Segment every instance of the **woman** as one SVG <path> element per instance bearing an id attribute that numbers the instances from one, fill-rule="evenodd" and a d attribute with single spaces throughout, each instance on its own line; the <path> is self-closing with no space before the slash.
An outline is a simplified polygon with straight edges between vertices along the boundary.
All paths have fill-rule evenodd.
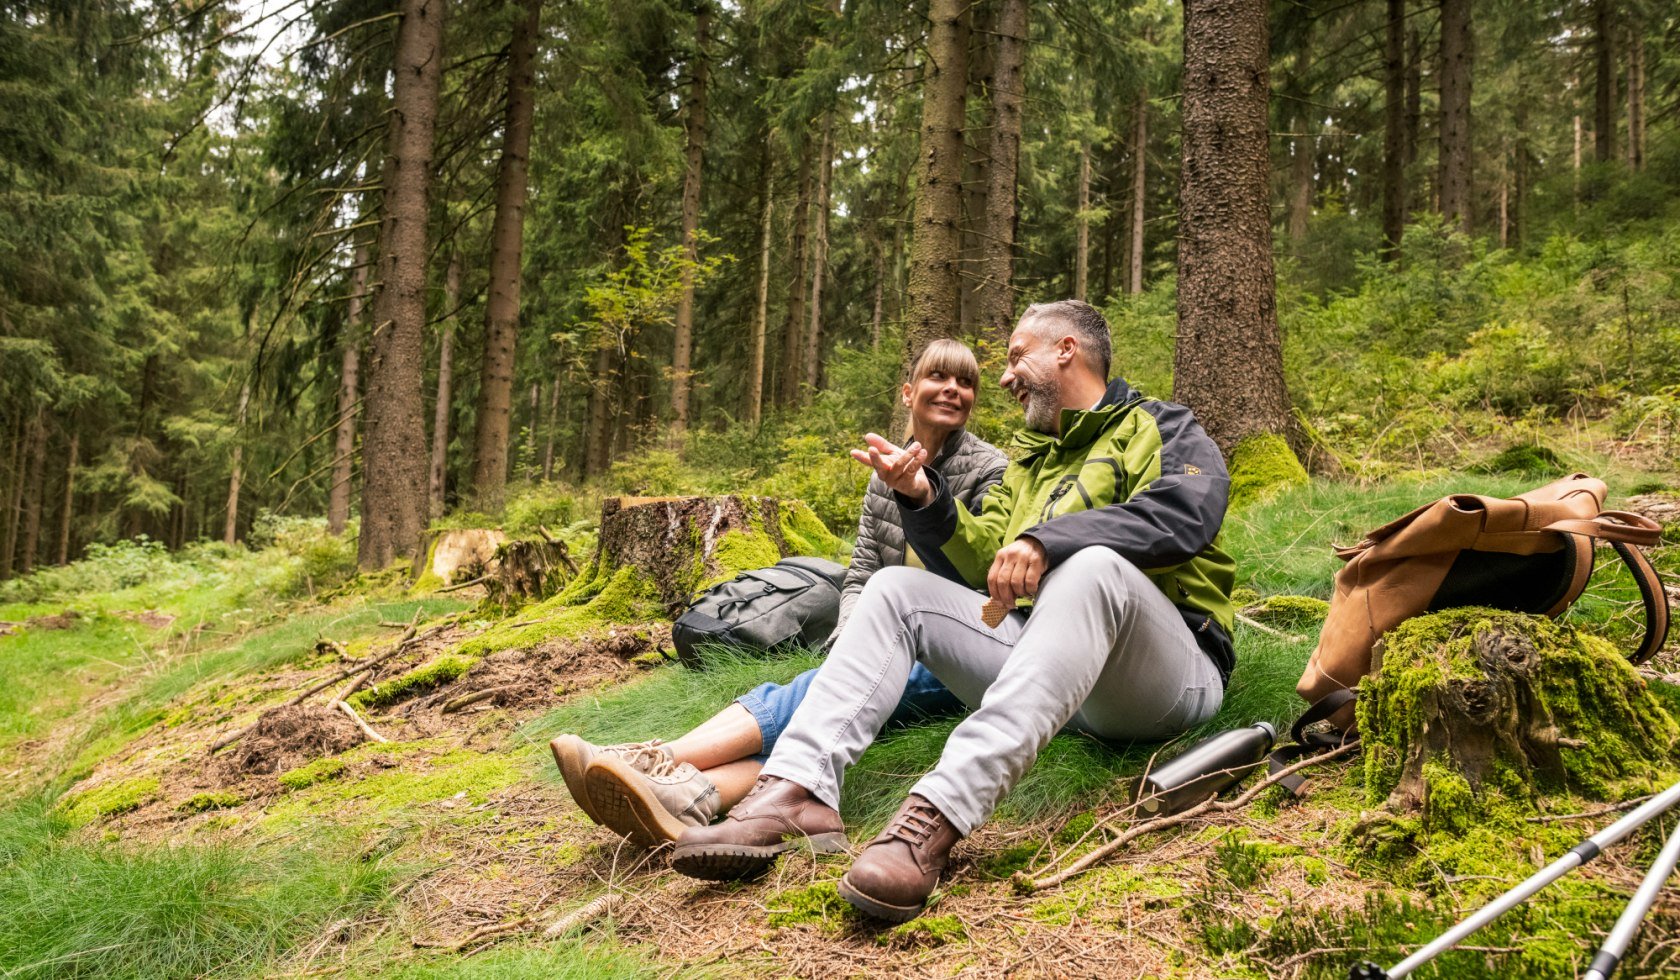
<path id="1" fill-rule="evenodd" d="M 766 757 L 817 673 L 813 668 L 786 685 L 765 684 L 745 694 L 697 728 L 675 740 L 597 747 L 574 735 L 561 735 L 550 746 L 571 795 L 590 818 L 639 844 L 650 847 L 677 839 L 686 827 L 706 824 L 743 798 L 752 787 Z M 999 450 L 964 430 L 973 406 L 980 368 L 971 350 L 954 340 L 940 340 L 930 343 L 917 358 L 900 395 L 911 419 L 906 438 L 921 443 L 957 498 L 977 511 L 984 492 L 1001 481 L 1008 460 Z M 906 545 L 895 500 L 879 476 L 872 476 L 865 497 L 852 561 L 843 585 L 836 636 L 845 624 L 869 576 L 881 567 L 921 563 Z M 897 722 L 956 711 L 961 703 L 919 664 L 913 671 L 893 717 Z"/>

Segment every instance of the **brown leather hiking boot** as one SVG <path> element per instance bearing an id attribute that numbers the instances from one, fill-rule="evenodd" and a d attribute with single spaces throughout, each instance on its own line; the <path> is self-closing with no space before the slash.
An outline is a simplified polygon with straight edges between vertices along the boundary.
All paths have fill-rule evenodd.
<path id="1" fill-rule="evenodd" d="M 919 915 L 946 865 L 950 851 L 962 834 L 932 803 L 912 793 L 881 835 L 869 842 L 838 885 L 838 893 L 853 906 L 868 915 L 893 922 L 905 922 Z"/>
<path id="2" fill-rule="evenodd" d="M 803 841 L 818 853 L 834 853 L 846 850 L 846 835 L 838 812 L 814 798 L 803 786 L 774 776 L 760 776 L 752 791 L 718 824 L 691 828 L 683 832 L 672 855 L 672 868 L 691 877 L 717 881 L 748 879 L 764 873 L 783 852 L 799 847 Z"/>

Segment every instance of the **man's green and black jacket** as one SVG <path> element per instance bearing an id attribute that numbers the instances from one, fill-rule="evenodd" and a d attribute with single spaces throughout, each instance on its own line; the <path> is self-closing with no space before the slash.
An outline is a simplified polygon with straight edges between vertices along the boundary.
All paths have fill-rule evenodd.
<path id="1" fill-rule="evenodd" d="M 1188 626 L 1227 682 L 1235 662 L 1232 642 L 1235 563 L 1216 543 L 1228 500 L 1229 476 L 1219 449 L 1184 405 L 1144 397 L 1117 378 L 1093 410 L 1062 410 L 1060 438 L 1026 430 L 1015 439 L 1022 453 L 974 509 L 956 503 L 937 472 L 927 471 L 936 496 L 924 507 L 898 496 L 907 539 L 929 570 L 982 590 L 995 552 L 1022 536 L 1034 538 L 1043 546 L 1050 570 L 1086 546 L 1110 547 L 1146 573 L 1180 610 Z"/>

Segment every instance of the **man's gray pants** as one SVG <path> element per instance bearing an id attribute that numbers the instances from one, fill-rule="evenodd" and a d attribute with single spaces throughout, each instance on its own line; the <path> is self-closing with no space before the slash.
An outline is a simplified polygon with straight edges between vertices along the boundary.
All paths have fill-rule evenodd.
<path id="1" fill-rule="evenodd" d="M 1160 739 L 1210 719 L 1222 701 L 1223 687 L 1217 668 L 1199 647 L 1177 608 L 1138 568 L 1109 548 L 1083 549 L 1044 576 L 1030 617 L 1014 611 L 993 631 L 980 620 L 984 596 L 929 572 L 906 567 L 885 568 L 871 576 L 855 610 L 767 762 L 763 773 L 792 780 L 837 809 L 844 772 L 861 756 L 891 714 L 914 663 L 920 661 L 973 711 L 951 733 L 938 764 L 911 791 L 931 801 L 966 836 L 984 823 L 1054 735 L 1065 727 L 1113 740 Z"/>

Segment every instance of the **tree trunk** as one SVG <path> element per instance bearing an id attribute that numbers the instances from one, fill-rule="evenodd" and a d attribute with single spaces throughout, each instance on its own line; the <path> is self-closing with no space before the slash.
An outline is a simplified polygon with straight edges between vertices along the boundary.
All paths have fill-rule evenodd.
<path id="1" fill-rule="evenodd" d="M 44 411 L 38 410 L 31 428 L 28 464 L 23 496 L 23 523 L 21 559 L 19 565 L 20 574 L 27 575 L 33 570 L 38 550 L 43 503 L 47 430 Z"/>
<path id="2" fill-rule="evenodd" d="M 905 330 L 906 370 L 915 354 L 931 340 L 959 336 L 962 181 L 968 45 L 963 20 L 968 4 L 962 0 L 930 0 L 927 57 L 925 68 L 917 186 L 909 264 L 907 325 Z"/>
<path id="3" fill-rule="evenodd" d="M 356 421 L 360 391 L 361 320 L 366 291 L 368 252 L 365 242 L 358 241 L 352 255 L 351 286 L 345 326 L 341 339 L 341 369 L 331 484 L 328 502 L 328 529 L 335 536 L 344 532 L 349 516 L 354 464 Z"/>
<path id="4" fill-rule="evenodd" d="M 491 235 L 488 294 L 485 309 L 485 342 L 474 443 L 473 497 L 478 507 L 493 514 L 502 508 L 508 474 L 511 404 L 520 311 L 524 207 L 527 195 L 529 153 L 534 111 L 534 63 L 542 0 L 526 0 L 525 19 L 514 31 L 509 48 L 504 135 L 496 182 L 496 206 Z"/>
<path id="5" fill-rule="evenodd" d="M 552 480 L 555 451 L 557 418 L 561 387 L 557 378 L 549 382 L 549 397 L 546 404 L 543 423 L 544 443 L 541 471 L 541 481 L 546 482 Z"/>
<path id="6" fill-rule="evenodd" d="M 450 440 L 452 413 L 453 352 L 458 312 L 461 300 L 461 281 L 462 269 L 459 249 L 452 249 L 445 277 L 445 300 L 446 314 L 440 327 L 438 371 L 433 423 L 431 455 L 428 471 L 428 508 L 430 516 L 434 518 L 442 516 L 446 503 L 448 444 Z"/>
<path id="7" fill-rule="evenodd" d="M 64 493 L 60 521 L 57 564 L 63 565 L 69 562 L 75 493 L 75 482 L 76 470 L 79 463 L 79 430 L 71 430 L 65 468 Z"/>
<path id="8" fill-rule="evenodd" d="M 877 240 L 871 243 L 873 276 L 873 295 L 869 337 L 871 350 L 879 350 L 883 315 L 885 264 L 881 243 Z"/>
<path id="9" fill-rule="evenodd" d="M 971 332 L 984 316 L 984 283 L 980 272 L 984 264 L 984 239 L 991 166 L 989 141 L 986 129 L 966 127 L 969 112 L 989 120 L 991 115 L 989 85 L 995 66 L 995 3 L 991 0 L 969 3 L 962 27 L 969 44 L 966 60 L 963 167 L 961 203 L 961 254 L 958 270 L 958 321 L 964 334 Z"/>
<path id="10" fill-rule="evenodd" d="M 1512 247 L 1520 247 L 1526 230 L 1526 200 L 1529 189 L 1530 175 L 1529 171 L 1530 155 L 1527 133 L 1527 106 L 1519 101 L 1514 114 L 1515 130 L 1517 134 L 1514 152 L 1509 236 Z"/>
<path id="11" fill-rule="evenodd" d="M 612 399 L 614 386 L 615 348 L 609 343 L 599 347 L 596 352 L 590 383 L 583 472 L 583 477 L 588 478 L 603 474 L 610 464 L 612 440 Z"/>
<path id="12" fill-rule="evenodd" d="M 1598 162 L 1608 162 L 1614 158 L 1616 129 L 1615 114 L 1615 69 L 1614 65 L 1612 0 L 1593 0 L 1594 30 L 1593 47 L 1595 67 L 1595 103 L 1594 126 L 1595 157 Z"/>
<path id="13" fill-rule="evenodd" d="M 787 308 L 782 337 L 778 392 L 778 402 L 785 407 L 798 403 L 802 368 L 802 337 L 806 295 L 805 288 L 807 268 L 806 240 L 809 220 L 812 172 L 811 146 L 809 139 L 801 137 L 800 141 L 795 210 L 791 232 L 789 263 L 793 276 L 789 286 Z"/>
<path id="14" fill-rule="evenodd" d="M 1387 19 L 1384 52 L 1385 121 L 1382 172 L 1383 245 L 1381 255 L 1387 262 L 1398 258 L 1406 217 L 1405 154 L 1406 114 L 1405 28 L 1406 0 L 1387 0 Z"/>
<path id="15" fill-rule="evenodd" d="M 1503 148 L 1501 159 L 1498 200 L 1498 240 L 1500 248 L 1509 248 L 1509 240 L 1509 148 Z"/>
<path id="16" fill-rule="evenodd" d="M 16 551 L 21 523 L 21 509 L 28 436 L 28 431 L 22 417 L 19 413 L 13 417 L 8 440 L 7 491 L 4 503 L 4 516 L 5 529 L 3 550 L 0 550 L 0 578 L 10 577 L 15 569 Z"/>
<path id="17" fill-rule="evenodd" d="M 761 423 L 764 399 L 770 275 L 771 241 L 773 233 L 774 163 L 772 149 L 775 134 L 767 134 L 761 149 L 760 172 L 761 206 L 759 253 L 759 274 L 753 323 L 745 416 L 749 425 L 755 428 Z"/>
<path id="18" fill-rule="evenodd" d="M 1131 218 L 1127 293 L 1138 296 L 1143 290 L 1143 272 L 1148 137 L 1148 99 L 1146 93 L 1140 91 L 1134 117 L 1131 205 Z"/>
<path id="19" fill-rule="evenodd" d="M 709 73 L 708 43 L 711 20 L 710 5 L 702 0 L 695 15 L 695 50 L 689 66 L 690 81 L 685 110 L 686 149 L 681 208 L 681 231 L 685 257 L 689 263 L 681 272 L 682 287 L 675 318 L 672 369 L 672 438 L 679 443 L 689 427 L 693 352 L 694 269 L 692 264 L 698 261 L 698 239 L 701 202 L 701 185 L 705 144 Z"/>
<path id="20" fill-rule="evenodd" d="M 1298 245 L 1305 240 L 1312 211 L 1316 157 L 1316 142 L 1310 131 L 1311 124 L 1307 113 L 1297 110 L 1292 119 L 1292 153 L 1290 162 L 1287 234 L 1292 243 Z"/>
<path id="21" fill-rule="evenodd" d="M 1073 298 L 1082 302 L 1086 301 L 1088 293 L 1089 253 L 1089 224 L 1091 164 L 1090 159 L 1090 143 L 1083 140 L 1080 145 L 1079 164 L 1076 193 L 1076 212 L 1075 216 L 1076 232 Z"/>
<path id="22" fill-rule="evenodd" d="M 238 508 L 243 476 L 242 465 L 245 433 L 250 393 L 250 382 L 246 381 L 241 387 L 236 418 L 235 439 L 231 452 L 231 464 L 223 539 L 224 543 L 231 546 L 237 541 Z"/>
<path id="23" fill-rule="evenodd" d="M 1266 0 L 1188 0 L 1184 10 L 1183 135 L 1178 292 L 1179 329 L 1174 362 L 1174 398 L 1189 407 L 1228 457 L 1242 438 L 1252 433 L 1293 434 L 1276 314 L 1271 235 L 1268 118 L 1269 68 Z"/>
<path id="24" fill-rule="evenodd" d="M 1421 91 L 1423 58 L 1420 32 L 1414 28 L 1409 33 L 1405 83 L 1405 129 L 1403 166 L 1409 170 L 1417 159 L 1417 145 L 1420 138 L 1422 119 Z M 1408 195 L 1412 201 L 1421 200 L 1417 194 L 1413 193 Z"/>
<path id="25" fill-rule="evenodd" d="M 818 385 L 823 314 L 822 300 L 829 246 L 830 195 L 833 164 L 833 110 L 824 113 L 816 171 L 815 227 L 812 248 L 811 288 L 807 325 L 803 338 L 803 387 L 801 391 L 801 401 L 807 400 Z"/>
<path id="26" fill-rule="evenodd" d="M 1467 235 L 1471 229 L 1472 140 L 1471 136 L 1472 42 L 1470 0 L 1441 0 L 1440 101 L 1439 212 Z"/>
<path id="27" fill-rule="evenodd" d="M 1627 158 L 1630 169 L 1637 172 L 1643 169 L 1645 150 L 1645 48 L 1642 34 L 1636 25 L 1629 24 L 1627 46 L 1628 59 L 1627 104 Z"/>
<path id="28" fill-rule="evenodd" d="M 426 304 L 427 217 L 443 51 L 444 0 L 402 0 L 394 53 L 393 109 L 389 121 L 389 153 L 383 172 L 383 212 L 379 254 L 381 286 L 376 298 L 365 408 L 364 470 L 358 562 L 363 569 L 380 570 L 400 558 L 411 558 L 420 545 L 427 513 L 426 443 L 421 392 Z"/>

